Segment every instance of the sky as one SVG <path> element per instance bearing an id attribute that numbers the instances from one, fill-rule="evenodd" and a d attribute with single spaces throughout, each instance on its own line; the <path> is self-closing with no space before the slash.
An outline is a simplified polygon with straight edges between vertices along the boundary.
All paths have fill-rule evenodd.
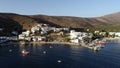
<path id="1" fill-rule="evenodd" d="M 58 16 L 69 16 L 84 17 L 97 17 L 112 13 L 119 12 L 120 10 L 120 0 L 0 0 L 0 13 L 16 13 L 26 15 L 32 15 L 41 14 L 45 15 Z"/>

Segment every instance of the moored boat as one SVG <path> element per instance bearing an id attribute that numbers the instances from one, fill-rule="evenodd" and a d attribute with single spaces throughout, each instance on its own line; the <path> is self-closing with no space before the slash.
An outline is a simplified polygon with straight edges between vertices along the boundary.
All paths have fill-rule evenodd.
<path id="1" fill-rule="evenodd" d="M 21 52 L 23 56 L 25 56 L 29 54 L 29 52 L 24 50 Z"/>
<path id="2" fill-rule="evenodd" d="M 101 49 L 102 48 L 98 45 L 96 46 L 94 46 L 93 50 L 97 51 Z"/>

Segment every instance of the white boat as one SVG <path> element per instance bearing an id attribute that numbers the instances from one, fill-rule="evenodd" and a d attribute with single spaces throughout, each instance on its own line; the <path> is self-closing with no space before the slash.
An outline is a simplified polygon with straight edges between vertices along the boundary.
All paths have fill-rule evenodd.
<path id="1" fill-rule="evenodd" d="M 3 39 L 5 40 L 0 40 L 0 44 L 7 42 L 9 40 Z"/>
<path id="2" fill-rule="evenodd" d="M 101 49 L 101 46 L 97 45 L 98 46 L 94 46 L 93 50 L 97 51 Z"/>

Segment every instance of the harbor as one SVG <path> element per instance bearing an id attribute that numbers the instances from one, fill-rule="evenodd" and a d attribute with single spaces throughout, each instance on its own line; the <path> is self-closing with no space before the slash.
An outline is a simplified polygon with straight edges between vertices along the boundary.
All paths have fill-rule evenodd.
<path id="1" fill-rule="evenodd" d="M 0 0 L 0 68 L 120 68 L 120 1 L 110 0 L 111 1 L 105 0 L 52 0 Z"/>
<path id="2" fill-rule="evenodd" d="M 77 43 L 65 42 L 56 42 L 58 41 L 50 42 L 43 42 L 45 41 L 41 42 L 30 42 L 20 41 L 19 43 L 23 45 L 28 44 L 60 44 L 65 45 L 76 46 L 80 46 L 93 50 L 97 51 L 105 47 L 105 45 L 107 42 L 107 40 L 106 39 L 100 40 L 96 39 L 96 40 L 91 41 L 93 42 L 87 43 L 87 44 L 83 42 L 78 44 Z"/>
<path id="3" fill-rule="evenodd" d="M 64 44 L 35 44 L 31 43 L 22 45 L 20 44 L 10 43 L 12 44 L 7 44 L 7 46 L 1 47 L 0 50 L 0 61 L 1 59 L 0 66 L 3 68 L 9 68 L 7 67 L 14 68 L 34 68 L 32 67 L 41 68 L 39 67 L 46 68 L 71 68 L 69 67 L 76 68 L 80 68 L 78 67 L 85 68 L 90 68 L 88 67 L 94 68 L 98 67 L 99 68 L 114 68 L 112 67 L 118 68 L 120 67 L 119 62 L 120 59 L 118 58 L 120 57 L 119 53 L 120 47 L 119 45 L 120 41 L 108 40 L 104 48 L 98 51 L 96 51 L 89 49 L 85 47 L 76 45 L 76 46 Z M 20 51 L 25 50 L 25 53 Z M 115 60 L 113 61 L 111 63 L 111 60 Z M 27 53 L 28 52 L 30 53 Z M 95 63 L 96 62 L 98 63 Z"/>

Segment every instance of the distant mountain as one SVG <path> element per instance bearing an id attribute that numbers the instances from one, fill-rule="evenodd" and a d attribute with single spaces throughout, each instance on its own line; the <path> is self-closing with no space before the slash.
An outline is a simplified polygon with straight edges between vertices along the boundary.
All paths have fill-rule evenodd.
<path id="1" fill-rule="evenodd" d="M 0 13 L 0 28 L 4 28 L 4 33 L 8 33 L 8 34 L 13 31 L 18 31 L 19 33 L 24 30 L 28 30 L 32 27 L 39 23 L 45 23 L 51 25 L 49 26 L 63 27 L 78 28 L 83 28 L 87 29 L 88 28 L 94 30 L 105 30 L 103 29 L 110 31 L 120 31 L 120 12 L 117 12 L 119 13 L 115 13 L 106 15 L 100 17 L 88 18 L 77 17 L 63 16 L 55 16 L 39 15 L 29 15 L 31 16 L 26 15 L 22 15 L 11 13 Z"/>

